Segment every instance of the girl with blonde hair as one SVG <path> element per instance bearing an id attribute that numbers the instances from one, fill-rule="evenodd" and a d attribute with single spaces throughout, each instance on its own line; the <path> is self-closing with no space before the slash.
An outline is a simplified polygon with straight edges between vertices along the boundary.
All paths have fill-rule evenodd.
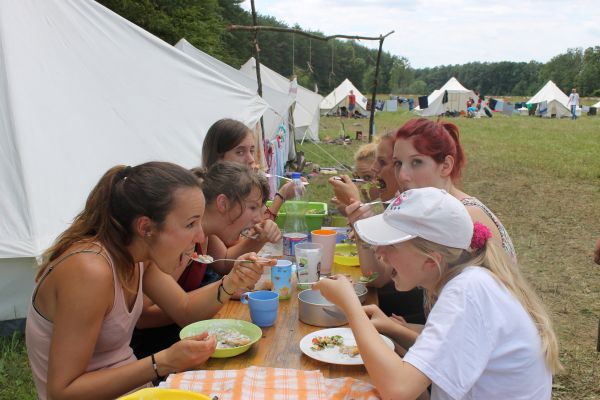
<path id="1" fill-rule="evenodd" d="M 491 232 L 485 225 L 472 222 L 470 215 L 460 201 L 442 189 L 428 187 L 406 191 L 394 200 L 383 214 L 357 221 L 354 226 L 357 233 L 366 243 L 375 246 L 378 257 L 393 269 L 391 276 L 398 290 L 407 290 L 418 285 L 426 288 L 434 303 L 423 330 L 403 358 L 388 348 L 380 336 L 380 332 L 401 343 L 408 328 L 387 317 L 375 306 L 362 307 L 351 285 L 343 276 L 321 281 L 315 286 L 325 297 L 343 310 L 353 331 L 359 351 L 371 378 L 383 399 L 416 399 L 432 384 L 431 399 L 551 399 L 552 375 L 561 370 L 557 340 L 548 315 L 540 301 L 506 253 L 490 240 Z"/>

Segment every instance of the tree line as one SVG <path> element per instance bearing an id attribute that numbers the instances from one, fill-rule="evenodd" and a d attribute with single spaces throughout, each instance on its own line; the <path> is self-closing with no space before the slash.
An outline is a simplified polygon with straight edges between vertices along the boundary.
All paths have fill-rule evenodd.
<path id="1" fill-rule="evenodd" d="M 539 90 L 547 80 L 553 80 L 565 93 L 575 86 L 581 96 L 600 96 L 600 45 L 586 49 L 576 48 L 556 56 L 546 63 L 535 62 L 474 62 L 461 65 L 443 65 L 431 68 L 412 69 L 407 58 L 384 51 L 381 58 L 377 93 L 427 94 L 440 87 L 453 75 L 466 87 L 486 95 L 505 96 L 530 96 Z M 97 0 L 101 4 L 171 44 L 184 37 L 196 47 L 236 68 L 240 66 L 252 56 L 252 33 L 226 30 L 228 25 L 252 25 L 252 15 L 240 7 L 241 0 Z M 295 34 L 276 32 L 259 32 L 261 63 L 287 77 L 296 76 L 301 85 L 326 95 L 347 77 L 365 94 L 371 93 L 378 50 L 366 48 L 362 43 L 352 40 L 336 40 L 322 41 Z M 259 25 L 290 27 L 273 17 L 261 14 L 257 17 Z M 350 30 L 331 33 L 354 35 Z M 305 31 L 313 34 L 324 36 L 320 31 Z M 303 30 L 297 25 L 291 27 Z"/>

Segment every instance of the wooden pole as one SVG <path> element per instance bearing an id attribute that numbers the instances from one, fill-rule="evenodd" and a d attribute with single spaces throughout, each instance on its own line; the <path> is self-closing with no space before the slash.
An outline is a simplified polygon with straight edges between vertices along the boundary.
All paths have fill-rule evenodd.
<path id="1" fill-rule="evenodd" d="M 350 35 L 345 35 L 339 34 L 327 36 L 322 36 L 309 33 L 303 31 L 298 29 L 290 28 L 277 27 L 267 26 L 259 26 L 255 25 L 251 26 L 239 25 L 231 25 L 226 28 L 228 30 L 259 31 L 263 30 L 266 31 L 270 31 L 283 32 L 294 33 L 314 39 L 326 41 L 337 38 L 360 40 L 381 40 L 382 36 L 377 37 L 373 37 Z M 384 38 L 395 32 L 392 31 L 387 34 L 382 37 Z"/>
<path id="2" fill-rule="evenodd" d="M 370 144 L 373 139 L 374 124 L 375 108 L 376 94 L 378 83 L 378 75 L 381 55 L 383 42 L 385 37 L 380 37 L 379 45 L 379 49 L 376 63 L 376 67 L 374 77 L 371 100 L 371 106 L 369 124 L 369 133 L 368 140 Z"/>
<path id="3" fill-rule="evenodd" d="M 379 48 L 376 65 L 371 102 L 371 109 L 369 127 L 369 143 L 373 140 L 375 105 L 375 100 L 378 82 L 378 75 L 381 56 L 383 43 L 386 37 L 394 33 L 394 31 L 391 31 L 385 35 L 381 35 L 377 37 L 356 36 L 339 34 L 327 36 L 321 36 L 308 33 L 298 29 L 266 26 L 258 26 L 256 16 L 254 5 L 254 0 L 251 1 L 253 20 L 253 26 L 233 25 L 227 27 L 227 30 L 233 30 L 252 31 L 254 35 L 256 54 L 255 58 L 256 60 L 257 78 L 259 89 L 259 93 L 262 97 L 262 87 L 260 77 L 260 65 L 258 40 L 257 35 L 259 30 L 294 33 L 314 39 L 326 41 L 337 38 L 360 40 L 379 40 Z M 262 126 L 262 118 L 261 123 Z"/>
<path id="4" fill-rule="evenodd" d="M 254 52 L 255 62 L 257 81 L 257 92 L 262 99 L 263 94 L 262 87 L 262 83 L 260 69 L 260 48 L 258 38 L 258 30 L 255 29 L 253 34 L 254 40 Z M 252 11 L 253 25 L 256 26 L 257 24 L 257 16 L 255 7 L 254 0 L 251 0 L 251 7 Z M 260 146 L 264 145 L 265 132 L 264 131 L 264 123 L 262 115 L 260 120 L 261 130 L 261 137 Z"/>

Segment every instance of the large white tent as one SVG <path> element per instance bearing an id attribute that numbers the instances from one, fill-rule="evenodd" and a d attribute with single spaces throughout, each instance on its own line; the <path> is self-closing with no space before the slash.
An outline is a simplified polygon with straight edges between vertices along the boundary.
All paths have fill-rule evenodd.
<path id="1" fill-rule="evenodd" d="M 559 89 L 553 81 L 549 80 L 526 104 L 538 104 L 543 102 L 547 102 L 547 110 L 542 116 L 550 117 L 554 115 L 558 118 L 571 116 L 570 108 L 567 106 L 569 97 Z M 540 109 L 539 105 L 536 114 L 539 114 Z"/>
<path id="2" fill-rule="evenodd" d="M 288 80 L 288 87 L 284 90 L 280 87 L 272 86 L 268 84 L 263 84 L 262 91 L 262 98 L 268 103 L 270 108 L 263 114 L 263 119 L 265 138 L 272 140 L 282 131 L 281 128 L 282 125 L 289 139 L 289 117 L 291 109 L 296 99 L 295 93 L 289 89 L 290 83 Z M 224 75 L 243 86 L 256 93 L 258 87 L 256 78 L 253 79 L 242 72 L 215 58 L 205 53 L 191 44 L 183 38 L 174 46 L 200 63 Z M 285 147 L 282 152 L 285 156 L 285 161 L 294 156 L 293 151 L 293 146 L 290 146 L 290 139 L 282 141 Z"/>
<path id="3" fill-rule="evenodd" d="M 240 120 L 253 128 L 269 106 L 252 91 L 198 62 L 92 0 L 21 0 L 0 2 L 0 333 L 25 316 L 33 287 L 34 261 L 68 225 L 83 206 L 89 191 L 107 169 L 116 164 L 133 165 L 152 160 L 172 161 L 186 167 L 199 165 L 204 132 L 217 119 L 228 117 Z"/>
<path id="4" fill-rule="evenodd" d="M 591 107 L 600 108 L 600 100 L 599 102 L 591 106 Z"/>
<path id="5" fill-rule="evenodd" d="M 293 116 L 295 135 L 296 140 L 308 139 L 314 141 L 319 141 L 319 117 L 320 119 L 319 106 L 323 97 L 317 93 L 313 92 L 298 84 L 295 79 L 291 81 L 280 74 L 261 63 L 260 69 L 261 73 L 261 80 L 264 84 L 279 88 L 282 90 L 290 88 L 290 82 L 294 83 L 290 90 L 296 95 L 296 102 L 294 107 Z M 240 67 L 240 71 L 256 81 L 256 60 L 252 57 Z"/>
<path id="6" fill-rule="evenodd" d="M 477 99 L 476 94 L 471 90 L 467 89 L 454 77 L 452 77 L 439 89 L 434 90 L 428 97 L 428 108 L 422 109 L 418 106 L 413 110 L 421 116 L 436 116 L 441 115 L 447 112 L 458 112 L 467 110 L 467 102 L 470 98 Z"/>
<path id="7" fill-rule="evenodd" d="M 342 106 L 348 107 L 348 97 L 352 89 L 355 96 L 357 109 L 360 113 L 365 113 L 367 109 L 367 98 L 354 86 L 350 80 L 346 78 L 343 82 L 324 98 L 320 105 L 321 115 L 335 113 Z"/>

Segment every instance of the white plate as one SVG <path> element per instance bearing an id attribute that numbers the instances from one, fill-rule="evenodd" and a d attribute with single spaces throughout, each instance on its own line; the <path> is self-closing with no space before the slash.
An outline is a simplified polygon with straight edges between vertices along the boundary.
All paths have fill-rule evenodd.
<path id="1" fill-rule="evenodd" d="M 301 351 L 306 355 L 316 360 L 332 364 L 349 365 L 362 365 L 363 361 L 360 355 L 353 357 L 340 353 L 338 345 L 331 348 L 326 348 L 322 350 L 312 350 L 312 338 L 320 336 L 328 336 L 339 335 L 343 337 L 344 345 L 349 346 L 356 345 L 356 341 L 350 328 L 331 328 L 313 332 L 303 337 L 299 343 Z M 383 339 L 390 349 L 394 349 L 394 345 L 392 341 L 384 335 L 380 335 Z"/>

